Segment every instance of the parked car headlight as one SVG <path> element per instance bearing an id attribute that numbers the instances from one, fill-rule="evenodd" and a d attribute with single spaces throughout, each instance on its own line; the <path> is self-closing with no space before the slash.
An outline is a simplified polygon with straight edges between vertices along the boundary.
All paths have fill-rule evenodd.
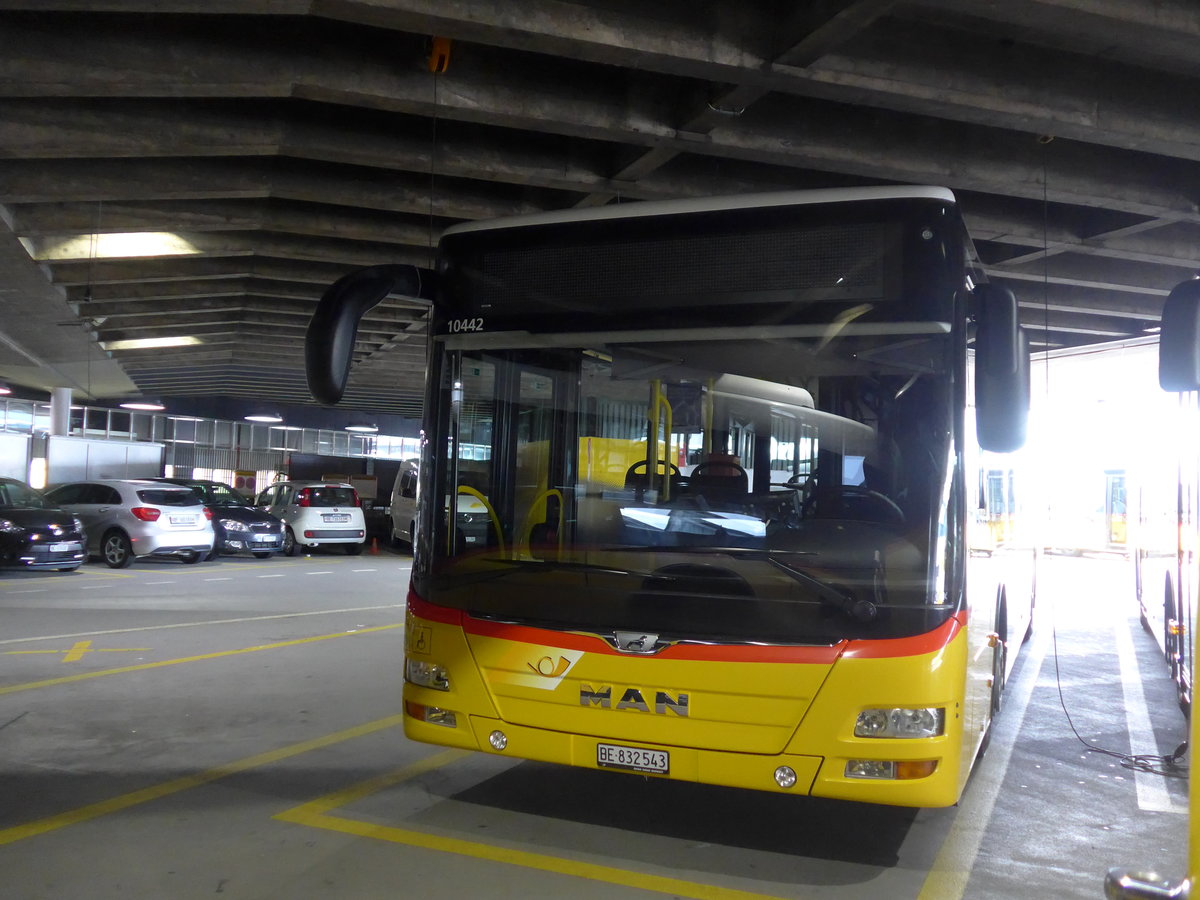
<path id="1" fill-rule="evenodd" d="M 0 519 L 0 533 L 19 533 L 24 530 L 18 525 L 10 520 L 4 519 Z"/>
<path id="2" fill-rule="evenodd" d="M 220 524 L 226 531 L 245 532 L 250 530 L 246 524 L 238 520 L 226 519 L 221 519 Z"/>

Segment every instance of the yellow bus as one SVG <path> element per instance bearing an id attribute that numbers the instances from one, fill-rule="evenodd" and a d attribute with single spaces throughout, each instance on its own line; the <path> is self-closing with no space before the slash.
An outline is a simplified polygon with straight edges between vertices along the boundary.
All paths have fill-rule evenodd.
<path id="1" fill-rule="evenodd" d="M 1160 439 L 1159 451 L 1148 468 L 1155 475 L 1138 488 L 1137 513 L 1130 522 L 1138 597 L 1143 623 L 1156 638 L 1167 659 L 1180 703 L 1189 719 L 1189 747 L 1200 747 L 1200 718 L 1193 710 L 1194 661 L 1199 651 L 1197 625 L 1200 615 L 1200 280 L 1193 278 L 1176 286 L 1166 300 L 1162 314 L 1158 372 L 1161 388 L 1177 395 L 1177 414 L 1169 423 L 1177 430 Z M 1200 778 L 1190 777 L 1187 874 L 1175 879 L 1154 869 L 1110 868 L 1105 881 L 1105 895 L 1112 900 L 1149 900 L 1155 898 L 1182 900 L 1195 895 L 1200 879 Z"/>
<path id="2" fill-rule="evenodd" d="M 440 240 L 433 300 L 414 560 L 407 608 L 403 703 L 408 738 L 499 755 L 707 784 L 907 806 L 946 806 L 957 801 L 984 740 L 1033 612 L 1033 544 L 991 556 L 970 553 L 979 519 L 979 449 L 993 459 L 1022 445 L 1028 404 L 1028 351 L 1012 293 L 982 282 L 954 196 L 942 188 L 888 187 L 632 204 L 454 226 Z M 416 280 L 396 267 L 378 267 L 333 286 L 310 327 L 310 385 L 322 402 L 336 401 L 349 357 L 319 346 L 387 292 L 414 292 Z M 468 541 L 439 500 L 457 494 L 473 497 L 487 510 L 487 536 Z"/>

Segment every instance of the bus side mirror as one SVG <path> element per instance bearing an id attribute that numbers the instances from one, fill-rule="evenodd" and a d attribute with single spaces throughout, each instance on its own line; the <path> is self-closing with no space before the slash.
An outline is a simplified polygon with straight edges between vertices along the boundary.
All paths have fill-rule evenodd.
<path id="1" fill-rule="evenodd" d="M 414 297 L 421 296 L 422 283 L 421 272 L 415 266 L 390 264 L 363 268 L 345 275 L 328 288 L 321 298 L 310 320 L 305 336 L 305 367 L 310 392 L 317 401 L 326 405 L 334 405 L 342 398 L 348 379 L 358 324 L 366 313 L 390 293 L 399 293 Z"/>
<path id="2" fill-rule="evenodd" d="M 978 442 L 982 449 L 995 452 L 1012 452 L 1025 444 L 1030 394 L 1030 375 L 1028 339 L 1020 327 L 1017 301 L 1011 290 L 991 284 L 982 284 L 975 289 L 977 325 L 975 344 L 975 393 Z"/>
<path id="3" fill-rule="evenodd" d="M 1165 302 L 1161 320 L 1159 348 L 1159 381 L 1163 390 L 1181 392 L 1200 390 L 1200 280 L 1192 279 L 1175 286 Z"/>

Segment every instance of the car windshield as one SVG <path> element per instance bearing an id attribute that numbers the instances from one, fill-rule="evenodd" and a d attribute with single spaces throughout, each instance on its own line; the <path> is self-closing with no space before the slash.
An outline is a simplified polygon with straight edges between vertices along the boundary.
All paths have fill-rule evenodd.
<path id="1" fill-rule="evenodd" d="M 189 488 L 172 489 L 160 488 L 142 488 L 137 491 L 137 498 L 143 503 L 159 506 L 193 506 L 198 505 L 202 502 L 195 492 Z"/>
<path id="2" fill-rule="evenodd" d="M 222 483 L 194 483 L 190 486 L 199 493 L 208 504 L 226 507 L 243 506 L 248 505 L 248 501 L 230 487 Z"/>
<path id="3" fill-rule="evenodd" d="M 0 508 L 47 508 L 51 505 L 41 493 L 23 483 L 7 481 L 0 483 Z"/>

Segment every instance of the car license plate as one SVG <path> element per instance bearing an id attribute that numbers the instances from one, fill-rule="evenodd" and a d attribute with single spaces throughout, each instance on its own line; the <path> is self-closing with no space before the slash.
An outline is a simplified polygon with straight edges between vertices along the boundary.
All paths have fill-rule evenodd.
<path id="1" fill-rule="evenodd" d="M 348 522 L 351 517 L 347 514 L 326 514 L 322 516 L 324 522 L 331 523 L 337 523 Z"/>
<path id="2" fill-rule="evenodd" d="M 54 553 L 72 551 L 81 549 L 79 542 L 56 542 L 58 543 L 53 543 L 48 546 L 48 552 Z"/>
<path id="3" fill-rule="evenodd" d="M 602 767 L 657 774 L 669 774 L 669 752 L 607 744 L 597 744 L 597 764 Z"/>
<path id="4" fill-rule="evenodd" d="M 194 525 L 196 520 L 194 516 L 177 516 L 173 515 L 168 517 L 171 525 Z"/>

